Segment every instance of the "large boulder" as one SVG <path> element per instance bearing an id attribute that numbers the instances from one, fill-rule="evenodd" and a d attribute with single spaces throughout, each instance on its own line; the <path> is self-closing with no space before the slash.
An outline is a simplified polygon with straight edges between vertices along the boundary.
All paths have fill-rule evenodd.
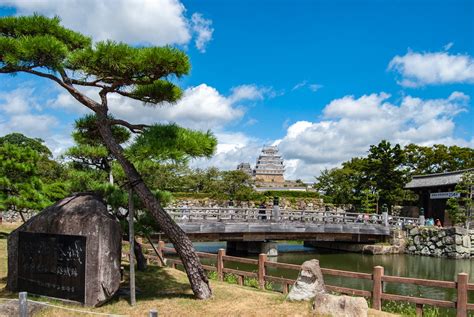
<path id="1" fill-rule="evenodd" d="M 319 265 L 319 261 L 315 259 L 308 261 L 304 262 L 301 267 L 298 278 L 288 294 L 287 299 L 291 301 L 308 301 L 314 298 L 316 294 L 325 292 L 325 287 L 323 278 L 321 270 Z"/>
<path id="2" fill-rule="evenodd" d="M 47 208 L 29 220 L 10 234 L 8 238 L 8 275 L 7 288 L 12 291 L 22 291 L 18 288 L 22 283 L 26 289 L 34 284 L 45 296 L 50 292 L 56 292 L 57 297 L 68 298 L 61 296 L 61 293 L 74 292 L 70 285 L 62 284 L 61 280 L 65 275 L 75 277 L 79 275 L 73 265 L 69 265 L 73 260 L 81 263 L 80 272 L 85 278 L 79 277 L 81 287 L 85 288 L 84 293 L 80 292 L 81 300 L 88 306 L 97 306 L 111 298 L 119 288 L 121 277 L 120 272 L 122 232 L 119 222 L 108 213 L 106 205 L 101 198 L 89 193 L 83 193 L 70 196 Z M 19 269 L 19 259 L 25 256 L 18 254 L 19 244 L 30 248 L 29 252 L 38 245 L 46 250 L 37 253 L 43 258 L 34 265 L 25 264 Z M 73 250 L 68 245 L 66 252 L 64 246 L 70 239 L 65 235 L 81 237 L 70 237 L 85 244 L 85 250 L 80 246 Z M 19 274 L 25 271 L 24 265 L 29 274 L 33 274 L 33 278 L 30 282 L 22 277 L 19 284 Z M 35 276 L 36 272 L 47 272 L 50 283 L 44 282 L 44 277 L 40 276 Z M 41 244 L 33 238 L 37 236 L 47 242 Z M 44 254 L 52 254 L 51 261 L 45 260 Z M 19 243 L 20 232 L 23 240 Z M 28 242 L 24 237 L 30 236 Z M 33 251 L 32 258 L 36 256 Z"/>
<path id="3" fill-rule="evenodd" d="M 314 300 L 313 309 L 313 313 L 318 316 L 350 317 L 367 317 L 368 310 L 368 306 L 367 302 L 364 298 L 360 297 L 342 296 L 338 296 L 324 293 L 326 294 L 317 294 Z"/>
<path id="4" fill-rule="evenodd" d="M 295 283 L 287 296 L 287 300 L 296 301 L 305 301 L 314 299 L 313 306 L 313 311 L 314 315 L 321 316 L 348 317 L 367 317 L 368 307 L 367 301 L 361 297 L 339 296 L 328 294 L 326 291 L 323 277 L 318 260 L 313 259 L 302 264 L 300 273 Z"/>

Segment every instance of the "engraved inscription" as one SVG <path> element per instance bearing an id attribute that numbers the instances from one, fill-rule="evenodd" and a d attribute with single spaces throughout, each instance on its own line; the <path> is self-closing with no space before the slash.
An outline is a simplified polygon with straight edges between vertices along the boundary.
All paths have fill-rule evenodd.
<path id="1" fill-rule="evenodd" d="M 86 237 L 82 236 L 39 233 L 19 232 L 18 284 L 21 291 L 27 291 L 32 293 L 84 302 L 85 284 L 85 255 Z"/>

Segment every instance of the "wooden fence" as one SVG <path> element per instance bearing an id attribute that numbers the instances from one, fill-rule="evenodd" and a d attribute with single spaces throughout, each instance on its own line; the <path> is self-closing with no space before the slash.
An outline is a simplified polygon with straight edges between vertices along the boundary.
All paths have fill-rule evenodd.
<path id="1" fill-rule="evenodd" d="M 326 289 L 330 291 L 350 295 L 356 295 L 371 299 L 373 309 L 382 310 L 382 300 L 398 301 L 412 303 L 416 305 L 416 312 L 418 316 L 423 316 L 423 307 L 426 305 L 443 308 L 452 308 L 456 309 L 456 317 L 466 317 L 469 310 L 474 311 L 474 303 L 468 303 L 468 291 L 474 291 L 474 283 L 468 283 L 469 278 L 467 273 L 459 273 L 456 281 L 431 280 L 385 275 L 383 266 L 375 266 L 372 273 L 364 273 L 331 269 L 321 268 L 323 275 L 352 278 L 372 281 L 372 291 L 330 285 L 326 285 Z M 215 266 L 207 265 L 202 266 L 207 271 L 217 271 L 218 280 L 223 281 L 225 273 L 231 273 L 237 276 L 238 285 L 243 285 L 245 277 L 257 279 L 260 289 L 265 288 L 265 282 L 277 283 L 282 285 L 282 291 L 285 295 L 289 292 L 290 286 L 294 284 L 295 280 L 286 278 L 267 275 L 266 268 L 276 268 L 300 271 L 301 265 L 273 262 L 267 261 L 267 254 L 260 254 L 258 260 L 225 255 L 225 249 L 219 249 L 217 254 L 197 252 L 199 258 L 215 259 Z M 456 289 L 456 301 L 451 301 L 409 296 L 387 293 L 383 292 L 383 283 L 389 283 L 408 284 L 449 289 Z M 256 272 L 245 271 L 228 268 L 225 266 L 226 262 L 231 262 L 249 264 L 255 265 L 257 268 Z M 164 241 L 159 241 L 157 248 L 154 248 L 159 255 L 164 259 L 164 253 L 176 253 L 175 249 L 165 247 Z M 178 259 L 165 259 L 174 269 L 178 265 L 182 265 L 182 261 Z"/>

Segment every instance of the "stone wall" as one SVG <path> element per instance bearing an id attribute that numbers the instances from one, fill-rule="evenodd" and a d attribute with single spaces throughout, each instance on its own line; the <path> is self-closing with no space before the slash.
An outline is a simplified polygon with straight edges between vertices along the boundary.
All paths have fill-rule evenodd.
<path id="1" fill-rule="evenodd" d="M 281 209 L 308 210 L 321 210 L 326 207 L 321 198 L 303 198 L 299 197 L 291 198 L 281 197 L 279 203 Z M 185 206 L 189 208 L 196 207 L 214 208 L 223 207 L 228 207 L 229 201 L 227 200 L 218 200 L 207 198 L 178 198 L 166 207 L 173 208 L 179 208 Z M 258 208 L 260 204 L 259 202 L 249 201 L 234 201 L 234 206 L 238 208 Z M 350 204 L 345 206 L 333 206 L 329 207 L 330 211 L 334 211 L 343 212 L 351 209 Z M 265 202 L 266 208 L 272 208 L 273 204 L 273 198 L 268 198 Z"/>
<path id="2" fill-rule="evenodd" d="M 11 210 L 7 210 L 5 211 L 0 211 L 0 218 L 5 222 L 22 222 L 21 216 L 19 212 L 17 211 Z M 23 211 L 23 215 L 25 218 L 25 220 L 27 220 L 34 216 L 34 215 L 38 213 L 38 211 L 28 210 L 30 211 Z"/>
<path id="3" fill-rule="evenodd" d="M 416 227 L 409 230 L 406 252 L 410 254 L 430 256 L 454 258 L 458 259 L 465 258 L 470 258 L 474 256 L 474 232 L 460 227 L 441 228 L 431 227 Z"/>

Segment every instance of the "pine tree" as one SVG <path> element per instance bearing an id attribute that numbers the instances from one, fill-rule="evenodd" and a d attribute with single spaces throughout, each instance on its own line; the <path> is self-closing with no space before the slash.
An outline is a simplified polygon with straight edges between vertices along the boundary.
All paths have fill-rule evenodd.
<path id="1" fill-rule="evenodd" d="M 112 118 L 107 101 L 110 94 L 115 94 L 144 102 L 148 106 L 166 102 L 175 103 L 182 95 L 181 89 L 169 80 L 173 78 L 178 78 L 188 73 L 190 68 L 188 57 L 180 50 L 170 47 L 133 47 L 123 43 L 104 41 L 93 44 L 90 38 L 61 26 L 59 18 L 48 18 L 37 15 L 22 17 L 0 17 L 0 73 L 13 74 L 22 72 L 50 80 L 57 84 L 97 116 L 97 129 L 106 147 L 122 167 L 129 183 L 144 205 L 173 243 L 182 260 L 195 296 L 201 299 L 209 298 L 212 294 L 207 277 L 191 242 L 184 232 L 163 209 L 160 203 L 143 181 L 136 168 L 124 154 L 124 150 L 113 134 L 113 126 L 123 126 L 133 133 L 140 133 L 148 127 L 143 124 L 133 124 L 124 120 Z M 97 89 L 100 102 L 95 101 L 82 92 L 78 87 L 92 87 Z"/>
<path id="2" fill-rule="evenodd" d="M 41 210 L 50 203 L 47 198 L 43 193 L 43 184 L 39 176 L 38 167 L 38 163 L 40 159 L 40 154 L 32 148 L 26 147 L 21 147 L 7 142 L 0 145 L 0 210 L 15 210 L 19 212 L 24 222 L 23 210 Z"/>

